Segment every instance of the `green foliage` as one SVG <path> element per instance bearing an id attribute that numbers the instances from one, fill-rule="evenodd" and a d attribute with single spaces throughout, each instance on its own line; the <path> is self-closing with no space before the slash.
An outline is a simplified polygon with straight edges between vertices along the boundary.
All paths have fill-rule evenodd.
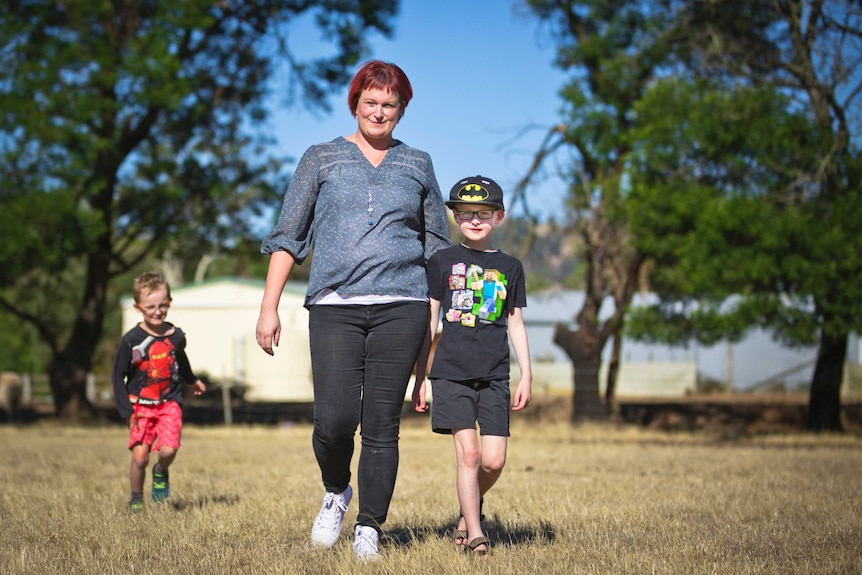
<path id="1" fill-rule="evenodd" d="M 773 329 L 786 343 L 821 343 L 811 387 L 810 429 L 839 430 L 841 370 L 850 331 L 862 329 L 862 236 L 858 233 L 862 207 L 858 126 L 862 80 L 858 73 L 862 35 L 862 11 L 853 0 L 758 2 L 670 2 L 531 0 L 528 5 L 549 27 L 559 45 L 557 64 L 574 75 L 561 93 L 566 100 L 565 127 L 555 129 L 561 140 L 540 150 L 539 159 L 567 143 L 575 150 L 569 173 L 573 219 L 586 247 L 587 302 L 578 317 L 581 331 L 594 319 L 603 297 L 613 293 L 619 310 L 628 308 L 634 272 L 650 269 L 650 290 L 660 298 L 653 308 L 635 310 L 629 318 L 629 336 L 680 344 L 692 339 L 712 343 L 724 337 L 736 339 L 753 326 Z M 609 291 L 610 279 L 628 277 Z M 594 330 L 599 346 L 607 331 Z M 627 319 L 618 315 L 616 327 Z"/>
<path id="2" fill-rule="evenodd" d="M 862 328 L 862 300 L 859 221 L 860 211 L 859 142 L 853 140 L 862 85 L 859 75 L 848 71 L 859 68 L 862 15 L 858 2 L 845 0 L 790 0 L 776 4 L 753 1 L 681 3 L 675 27 L 678 31 L 675 53 L 690 72 L 714 82 L 672 83 L 638 121 L 645 127 L 649 116 L 660 117 L 658 134 L 679 134 L 680 140 L 658 137 L 664 144 L 663 154 L 646 153 L 637 172 L 641 189 L 661 186 L 664 180 L 689 181 L 709 190 L 701 211 L 692 215 L 685 229 L 669 227 L 672 258 L 665 258 L 660 265 L 676 268 L 676 277 L 656 278 L 662 307 L 674 306 L 684 293 L 701 303 L 733 294 L 738 300 L 720 310 L 734 328 L 746 324 L 773 327 L 780 338 L 797 344 L 819 340 L 818 357 L 811 383 L 808 427 L 812 430 L 841 430 L 840 407 L 841 376 L 850 332 Z M 644 150 L 657 151 L 645 138 Z"/>
<path id="3" fill-rule="evenodd" d="M 773 329 L 788 343 L 814 344 L 822 325 L 823 312 L 838 319 L 828 329 L 860 329 L 860 245 L 857 229 L 862 207 L 855 163 L 843 157 L 848 176 L 841 192 L 830 198 L 816 185 L 815 176 L 832 143 L 831 136 L 816 129 L 803 113 L 794 113 L 788 100 L 772 87 L 729 87 L 711 83 L 669 79 L 657 84 L 639 104 L 630 210 L 633 231 L 639 251 L 655 262 L 650 288 L 663 299 L 656 310 L 635 310 L 630 319 L 630 334 L 635 337 L 677 343 L 691 337 L 710 344 L 721 337 L 738 338 L 749 325 Z"/>
<path id="4" fill-rule="evenodd" d="M 29 373 L 41 369 L 50 357 L 50 353 L 40 341 L 37 333 L 33 326 L 26 324 L 7 314 L 0 313 L 0 355 L 0 371 L 12 371 L 20 373 Z"/>
<path id="5" fill-rule="evenodd" d="M 66 286 L 82 284 L 84 280 L 85 270 L 82 257 L 70 257 L 63 268 L 51 273 L 45 273 L 39 270 L 30 270 L 17 279 L 14 286 L 3 289 L 0 293 L 2 302 L 11 304 L 15 309 L 33 310 L 34 315 L 23 319 L 23 323 L 33 328 L 41 340 L 39 346 L 51 353 L 55 353 L 66 344 L 70 335 L 70 328 L 77 312 L 78 294 Z M 0 334 L 0 337 L 14 346 L 17 338 L 12 334 Z M 14 315 L 0 314 L 13 321 Z M 38 366 L 41 371 L 45 366 Z"/>

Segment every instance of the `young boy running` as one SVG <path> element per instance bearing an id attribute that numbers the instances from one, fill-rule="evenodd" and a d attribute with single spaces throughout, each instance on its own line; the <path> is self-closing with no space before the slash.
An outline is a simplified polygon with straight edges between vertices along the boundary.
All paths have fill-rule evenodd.
<path id="1" fill-rule="evenodd" d="M 143 484 L 151 450 L 157 451 L 158 460 L 153 469 L 152 501 L 157 502 L 163 501 L 171 495 L 168 470 L 179 449 L 182 424 L 182 382 L 190 384 L 196 396 L 205 393 L 206 385 L 194 375 L 185 352 L 186 338 L 181 329 L 165 321 L 171 303 L 170 288 L 163 276 L 157 272 L 146 272 L 133 281 L 134 307 L 143 315 L 143 320 L 122 337 L 115 359 L 112 376 L 113 393 L 119 414 L 129 424 L 130 434 L 128 446 L 132 455 L 129 475 L 131 488 L 130 510 L 135 513 L 143 509 Z"/>
<path id="2" fill-rule="evenodd" d="M 461 513 L 455 536 L 456 543 L 479 556 L 487 556 L 491 545 L 482 530 L 481 499 L 499 478 L 505 463 L 509 427 L 510 383 L 509 340 L 515 353 L 521 375 L 512 406 L 515 411 L 525 408 L 530 403 L 532 377 L 528 341 L 521 310 L 526 304 L 524 272 L 520 261 L 494 248 L 492 244 L 492 230 L 504 220 L 503 191 L 491 178 L 476 176 L 461 180 L 452 188 L 446 205 L 451 208 L 464 240 L 461 244 L 435 252 L 427 266 L 431 313 L 430 329 L 417 364 L 417 380 L 412 397 L 414 410 L 427 411 L 425 373 L 432 339 L 436 333 L 443 305 L 443 326 L 429 375 L 433 394 L 431 416 L 433 432 L 453 435 L 457 462 L 457 490 Z M 478 422 L 481 444 L 475 431 Z"/>

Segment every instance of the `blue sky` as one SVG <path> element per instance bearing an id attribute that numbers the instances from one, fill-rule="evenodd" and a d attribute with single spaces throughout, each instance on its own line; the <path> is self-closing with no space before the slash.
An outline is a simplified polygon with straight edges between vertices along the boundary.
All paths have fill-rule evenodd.
<path id="1" fill-rule="evenodd" d="M 440 187 L 445 196 L 453 183 L 466 176 L 481 174 L 497 180 L 507 195 L 526 171 L 548 128 L 558 122 L 561 102 L 557 94 L 564 83 L 564 75 L 552 66 L 556 47 L 548 38 L 542 38 L 538 21 L 527 15 L 523 7 L 516 14 L 513 0 L 474 0 L 454 1 L 402 0 L 393 38 L 373 37 L 373 57 L 396 63 L 408 74 L 415 93 L 394 135 L 405 143 L 431 153 Z M 331 98 L 331 114 L 313 114 L 299 105 L 287 110 L 273 103 L 272 129 L 279 142 L 279 152 L 296 160 L 309 145 L 353 133 L 357 125 L 346 106 L 346 88 Z M 551 168 L 531 195 L 530 210 L 546 217 L 561 209 L 564 185 Z M 291 47 L 300 56 L 306 53 L 300 47 L 320 45 L 320 34 L 308 20 L 290 29 Z"/>

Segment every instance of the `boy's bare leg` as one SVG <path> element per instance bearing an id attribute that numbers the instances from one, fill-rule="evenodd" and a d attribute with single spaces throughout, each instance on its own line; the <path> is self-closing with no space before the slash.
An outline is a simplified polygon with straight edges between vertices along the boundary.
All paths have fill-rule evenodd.
<path id="1" fill-rule="evenodd" d="M 129 476 L 131 489 L 132 493 L 139 493 L 143 492 L 144 479 L 149 460 L 150 449 L 148 445 L 142 444 L 137 444 L 132 447 L 131 454 L 131 462 Z"/>
<path id="2" fill-rule="evenodd" d="M 175 448 L 163 446 L 160 446 L 158 453 L 158 465 L 162 471 L 167 471 L 169 467 L 172 463 L 176 457 L 177 451 Z"/>
<path id="3" fill-rule="evenodd" d="M 507 449 L 507 437 L 501 436 L 496 436 L 487 435 L 482 436 L 481 451 L 481 465 L 478 478 L 480 492 L 480 496 L 484 496 L 496 482 L 499 478 L 505 465 Z"/>
<path id="4" fill-rule="evenodd" d="M 479 531 L 481 535 L 481 499 L 497 481 L 501 475 L 506 460 L 507 444 L 507 438 L 499 436 L 482 436 L 481 447 L 476 443 L 481 452 L 480 456 L 481 462 L 477 471 L 476 478 L 478 486 L 478 498 L 475 504 L 479 525 Z M 477 532 L 470 530 L 462 509 L 462 515 L 456 528 L 456 530 L 469 533 L 469 539 L 459 542 L 464 545 L 474 538 L 473 533 Z M 471 433 L 473 441 L 476 442 L 476 435 L 474 430 L 461 430 Z M 456 457 L 458 454 L 458 445 L 456 440 Z M 462 500 L 459 491 L 459 502 Z M 459 490 L 461 484 L 459 474 Z M 459 473 L 461 468 L 459 460 Z"/>
<path id="5" fill-rule="evenodd" d="M 479 481 L 482 456 L 476 432 L 474 429 L 459 429 L 453 431 L 456 454 L 457 470 L 457 479 L 456 483 L 463 525 L 459 524 L 458 529 L 468 533 L 467 540 L 460 543 L 467 544 L 470 540 L 483 536 L 480 518 L 480 485 Z"/>
<path id="6" fill-rule="evenodd" d="M 140 443 L 133 446 L 131 450 L 131 461 L 129 474 L 131 493 L 129 504 L 130 509 L 132 513 L 137 513 L 143 509 L 143 487 L 146 470 L 149 462 L 150 446 Z"/>

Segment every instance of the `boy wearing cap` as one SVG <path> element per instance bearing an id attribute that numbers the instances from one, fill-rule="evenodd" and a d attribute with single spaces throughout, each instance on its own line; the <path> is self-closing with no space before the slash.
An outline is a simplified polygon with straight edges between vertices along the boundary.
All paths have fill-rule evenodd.
<path id="1" fill-rule="evenodd" d="M 457 489 L 461 513 L 455 532 L 455 542 L 476 555 L 487 556 L 491 546 L 483 533 L 481 508 L 484 495 L 499 478 L 505 463 L 509 425 L 510 387 L 509 341 L 514 351 L 521 374 L 512 405 L 513 411 L 525 408 L 530 403 L 532 378 L 528 342 L 521 309 L 526 306 L 525 282 L 522 264 L 519 260 L 494 248 L 492 244 L 492 231 L 504 218 L 503 191 L 491 178 L 476 176 L 463 179 L 452 187 L 446 206 L 451 209 L 464 239 L 462 243 L 436 252 L 427 263 L 431 316 L 430 329 L 416 366 L 417 379 L 412 398 L 414 409 L 421 412 L 427 411 L 425 375 L 432 339 L 436 333 L 442 305 L 443 327 L 428 377 L 433 390 L 432 428 L 435 433 L 453 434 L 457 463 Z M 481 444 L 475 431 L 478 422 Z"/>

